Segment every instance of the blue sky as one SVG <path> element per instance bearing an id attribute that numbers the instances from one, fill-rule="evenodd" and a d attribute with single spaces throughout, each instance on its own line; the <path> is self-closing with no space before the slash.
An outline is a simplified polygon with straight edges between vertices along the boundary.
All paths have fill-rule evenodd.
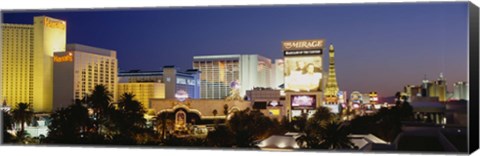
<path id="1" fill-rule="evenodd" d="M 120 69 L 125 70 L 135 69 L 150 70 L 159 70 L 165 65 L 175 65 L 184 70 L 192 67 L 192 59 L 194 55 L 220 54 L 259 54 L 273 59 L 282 58 L 281 41 L 287 40 L 323 38 L 328 43 L 334 43 L 336 50 L 337 79 L 341 90 L 366 92 L 378 91 L 381 96 L 390 96 L 407 84 L 419 84 L 426 73 L 430 80 L 436 79 L 441 71 L 445 74 L 450 90 L 454 81 L 467 81 L 468 2 L 455 2 L 453 3 L 423 3 L 312 5 L 282 6 L 219 7 L 157 8 L 110 10 L 71 10 L 3 12 L 3 22 L 32 24 L 33 16 L 45 15 L 67 21 L 67 43 L 76 43 L 116 50 L 118 56 Z M 323 66 L 326 72 L 328 60 Z M 324 55 L 324 60 L 329 56 Z"/>

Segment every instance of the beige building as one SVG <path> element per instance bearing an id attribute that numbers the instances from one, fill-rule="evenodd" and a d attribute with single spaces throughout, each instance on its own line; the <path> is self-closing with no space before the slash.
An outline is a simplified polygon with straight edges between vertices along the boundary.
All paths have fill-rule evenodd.
<path id="1" fill-rule="evenodd" d="M 65 51 L 66 39 L 66 22 L 64 21 L 44 16 L 36 16 L 33 25 L 17 24 L 2 24 L 2 80 L 2 93 L 0 100 L 5 101 L 8 105 L 13 106 L 20 102 L 31 103 L 35 112 L 52 112 L 53 78 L 53 56 L 55 52 Z"/>
<path id="2" fill-rule="evenodd" d="M 228 96 L 232 86 L 235 83 L 239 85 L 240 89 L 240 96 L 245 96 L 247 90 L 253 89 L 255 87 L 274 87 L 274 80 L 275 76 L 272 74 L 273 67 L 271 59 L 258 55 L 253 54 L 251 55 L 242 55 L 239 54 L 235 55 L 215 55 L 193 56 L 193 68 L 197 69 L 201 72 L 200 77 L 200 97 L 204 99 L 223 99 Z"/>
<path id="3" fill-rule="evenodd" d="M 77 44 L 68 44 L 65 52 L 56 53 L 53 59 L 54 63 L 54 103 L 55 109 L 58 108 L 67 106 L 73 103 L 73 99 L 83 99 L 85 95 L 90 94 L 96 85 L 102 84 L 107 87 L 107 88 L 112 95 L 112 100 L 114 103 L 118 99 L 117 88 L 116 89 L 118 80 L 117 76 L 118 68 L 118 62 L 116 56 L 116 51 L 104 49 Z"/>
<path id="4" fill-rule="evenodd" d="M 165 98 L 165 85 L 164 83 L 156 82 L 147 82 L 127 83 L 123 83 L 119 82 L 118 85 L 117 97 L 121 97 L 122 94 L 127 93 L 132 93 L 135 95 L 135 99 L 142 103 L 143 107 L 146 108 L 150 108 L 149 103 L 150 98 L 163 99 Z"/>

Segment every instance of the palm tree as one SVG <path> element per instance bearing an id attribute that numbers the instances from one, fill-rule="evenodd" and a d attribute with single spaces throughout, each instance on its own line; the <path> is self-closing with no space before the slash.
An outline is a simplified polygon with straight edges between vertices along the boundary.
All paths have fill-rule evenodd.
<path id="1" fill-rule="evenodd" d="M 13 140 L 13 135 L 6 131 L 13 129 L 14 123 L 12 115 L 5 111 L 2 111 L 1 113 L 3 117 L 3 140 L 0 140 L 1 142 L 5 143 L 12 142 Z"/>
<path id="2" fill-rule="evenodd" d="M 93 122 L 89 115 L 88 110 L 82 103 L 81 100 L 75 100 L 75 102 L 70 106 L 58 109 L 51 113 L 50 117 L 51 121 L 48 126 L 49 130 L 47 137 L 45 139 L 45 143 L 66 144 L 87 144 L 91 143 L 98 144 L 103 143 L 103 138 L 91 139 L 90 138 L 98 136 L 96 132 L 93 128 L 94 127 Z"/>
<path id="3" fill-rule="evenodd" d="M 156 120 L 157 126 L 161 126 L 161 138 L 162 142 L 164 140 L 166 136 L 165 133 L 166 135 L 167 125 L 167 113 L 165 112 L 163 113 L 161 113 L 157 115 Z"/>
<path id="4" fill-rule="evenodd" d="M 231 119 L 227 121 L 227 127 L 230 131 L 234 137 L 235 141 L 237 147 L 250 147 L 254 146 L 254 141 L 265 139 L 272 134 L 273 130 L 274 130 L 275 124 L 269 117 L 265 116 L 261 112 L 247 108 L 247 109 L 237 112 L 235 112 Z"/>
<path id="5" fill-rule="evenodd" d="M 311 118 L 308 119 L 307 124 L 305 129 L 314 128 L 319 126 L 323 128 L 324 127 L 330 122 L 334 120 L 335 120 L 335 115 L 332 113 L 331 112 L 329 108 L 324 107 L 321 107 L 317 108 Z"/>
<path id="6" fill-rule="evenodd" d="M 87 99 L 87 103 L 89 104 L 89 107 L 93 109 L 94 126 L 97 130 L 98 134 L 102 133 L 103 132 L 112 132 L 108 129 L 113 129 L 113 125 L 111 123 L 110 119 L 112 115 L 115 111 L 114 112 L 114 108 L 111 104 L 112 99 L 112 95 L 107 89 L 105 86 L 100 84 L 95 86 L 94 89 Z"/>
<path id="7" fill-rule="evenodd" d="M 330 122 L 321 130 L 323 131 L 321 137 L 320 137 L 322 141 L 320 142 L 319 146 L 324 148 L 325 149 L 333 150 L 338 149 L 351 149 L 355 147 L 348 137 L 350 133 L 350 131 L 348 127 L 343 124 L 336 122 Z"/>
<path id="8" fill-rule="evenodd" d="M 128 120 L 132 126 L 135 126 L 143 128 L 146 126 L 146 119 L 143 117 L 146 112 L 142 105 L 139 101 L 134 99 L 135 95 L 131 93 L 123 93 L 121 97 L 118 104 L 118 110 L 122 112 L 128 119 Z"/>
<path id="9" fill-rule="evenodd" d="M 94 110 L 96 114 L 100 117 L 106 114 L 104 114 L 110 106 L 110 104 L 112 100 L 112 95 L 107 89 L 105 86 L 100 84 L 95 86 L 93 92 L 92 90 L 92 94 L 89 95 L 88 100 L 89 103 Z"/>
<path id="10" fill-rule="evenodd" d="M 136 144 L 143 143 L 143 139 L 145 139 L 146 129 L 146 119 L 143 117 L 146 112 L 139 101 L 135 100 L 135 95 L 131 93 L 123 93 L 120 98 L 117 109 L 111 114 L 115 115 L 111 119 L 115 127 L 114 131 L 118 133 L 113 136 L 120 140 L 119 144 Z"/>
<path id="11" fill-rule="evenodd" d="M 23 134 L 25 129 L 25 124 L 30 124 L 32 121 L 34 114 L 33 115 L 32 105 L 27 103 L 18 103 L 16 107 L 12 110 L 12 114 L 14 121 L 15 121 L 21 125 L 21 134 Z"/>
<path id="12" fill-rule="evenodd" d="M 323 107 L 319 107 L 312 116 L 307 122 L 304 131 L 302 131 L 306 134 L 296 139 L 301 148 L 316 149 L 332 149 L 349 148 L 353 148 L 353 145 L 348 138 L 350 132 L 348 128 L 337 122 L 334 114 L 330 112 L 329 108 Z"/>

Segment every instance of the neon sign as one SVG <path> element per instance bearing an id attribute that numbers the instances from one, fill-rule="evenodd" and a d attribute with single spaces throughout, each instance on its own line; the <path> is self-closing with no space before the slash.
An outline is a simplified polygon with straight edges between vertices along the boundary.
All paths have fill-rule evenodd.
<path id="1" fill-rule="evenodd" d="M 50 28 L 65 30 L 66 29 L 66 25 L 64 21 L 56 20 L 48 18 L 45 18 L 44 21 L 44 25 Z"/>
<path id="2" fill-rule="evenodd" d="M 54 56 L 54 62 L 73 62 L 73 56 L 70 52 L 69 55 L 61 56 Z"/>
<path id="3" fill-rule="evenodd" d="M 283 49 L 284 51 L 289 50 L 305 50 L 322 49 L 324 44 L 324 40 L 320 39 L 318 40 L 299 40 L 289 41 L 285 41 L 282 43 Z"/>
<path id="4" fill-rule="evenodd" d="M 182 102 L 189 98 L 189 97 L 188 93 L 184 90 L 178 90 L 175 95 L 175 98 L 180 101 Z"/>

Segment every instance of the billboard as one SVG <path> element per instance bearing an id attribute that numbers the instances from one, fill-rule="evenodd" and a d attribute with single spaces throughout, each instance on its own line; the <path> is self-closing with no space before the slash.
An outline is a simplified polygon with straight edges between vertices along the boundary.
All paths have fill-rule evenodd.
<path id="1" fill-rule="evenodd" d="M 321 88 L 323 73 L 322 63 L 322 59 L 321 55 L 310 55 L 308 56 L 295 56 L 285 57 L 284 68 L 284 77 L 285 91 L 322 91 L 322 86 Z"/>
<path id="2" fill-rule="evenodd" d="M 312 40 L 297 40 L 283 41 L 282 44 L 282 50 L 285 51 L 289 51 L 306 50 L 319 50 L 323 49 L 324 44 L 324 40 L 322 39 L 314 39 Z"/>
<path id="3" fill-rule="evenodd" d="M 316 95 L 291 95 L 291 104 L 292 108 L 315 108 L 316 104 Z"/>

